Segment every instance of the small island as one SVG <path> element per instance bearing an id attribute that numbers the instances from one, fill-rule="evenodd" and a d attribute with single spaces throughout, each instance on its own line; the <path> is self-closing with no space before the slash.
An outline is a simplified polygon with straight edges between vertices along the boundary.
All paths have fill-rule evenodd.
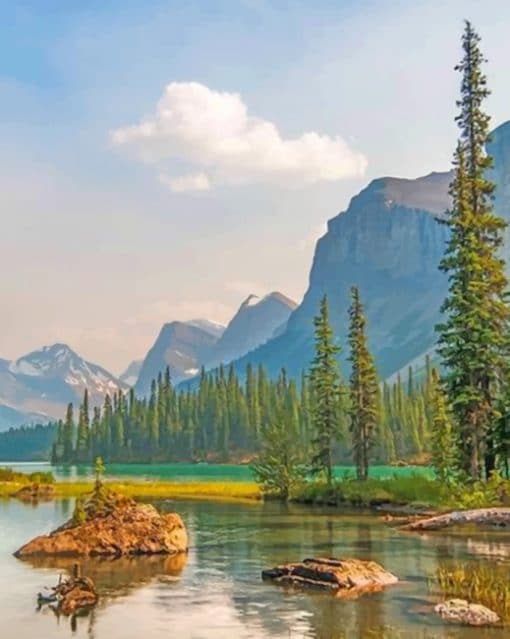
<path id="1" fill-rule="evenodd" d="M 187 552 L 188 548 L 187 532 L 180 516 L 175 513 L 160 514 L 153 505 L 136 503 L 133 499 L 107 490 L 98 482 L 89 497 L 77 501 L 74 513 L 71 519 L 48 535 L 41 535 L 31 540 L 16 551 L 15 556 L 19 558 L 43 555 L 77 557 L 103 556 L 118 557 L 130 555 L 174 554 Z"/>

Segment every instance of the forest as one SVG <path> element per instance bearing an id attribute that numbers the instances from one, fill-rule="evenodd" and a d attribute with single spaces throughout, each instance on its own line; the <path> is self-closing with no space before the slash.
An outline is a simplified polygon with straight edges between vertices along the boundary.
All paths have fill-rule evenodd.
<path id="1" fill-rule="evenodd" d="M 310 377 L 304 373 L 299 383 L 287 377 L 283 369 L 277 381 L 270 381 L 263 367 L 247 367 L 244 382 L 240 381 L 232 365 L 209 373 L 202 371 L 198 388 L 193 391 L 179 390 L 173 387 L 168 370 L 153 381 L 149 399 L 138 399 L 131 390 L 127 396 L 119 392 L 111 398 L 107 395 L 102 409 L 95 408 L 90 419 L 87 393 L 75 416 L 73 406 L 69 405 L 66 418 L 55 425 L 56 436 L 52 452 L 52 460 L 57 463 L 91 463 L 98 455 L 108 462 L 131 462 L 200 460 L 241 462 L 250 460 L 262 449 L 267 431 L 276 419 L 283 420 L 286 428 L 305 458 L 311 454 L 314 433 L 311 418 L 314 393 Z M 404 383 L 399 377 L 395 384 L 381 384 L 377 399 L 380 413 L 379 432 L 373 451 L 373 462 L 388 463 L 403 460 L 422 459 L 430 446 L 430 428 L 432 416 L 430 411 L 431 369 L 429 361 L 424 380 L 415 382 L 411 368 Z M 333 454 L 335 463 L 351 463 L 352 448 L 347 414 L 339 414 Z M 338 392 L 340 398 L 348 392 L 346 386 L 340 384 Z"/>

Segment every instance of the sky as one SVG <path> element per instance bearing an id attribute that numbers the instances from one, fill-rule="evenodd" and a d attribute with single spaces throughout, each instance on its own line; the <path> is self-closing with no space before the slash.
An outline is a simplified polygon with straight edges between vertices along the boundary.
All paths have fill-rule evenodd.
<path id="1" fill-rule="evenodd" d="M 509 119 L 510 2 L 506 0 L 359 0 L 87 0 L 0 0 L 0 266 L 1 272 L 0 357 L 15 358 L 49 343 L 66 342 L 83 356 L 119 374 L 132 359 L 143 357 L 164 322 L 202 317 L 226 323 L 245 297 L 279 290 L 299 302 L 306 289 L 316 240 L 324 231 L 327 220 L 346 208 L 350 199 L 373 178 L 386 175 L 412 178 L 449 167 L 457 133 L 454 119 L 459 80 L 453 68 L 460 57 L 460 39 L 464 18 L 471 19 L 482 37 L 491 96 L 487 104 L 494 126 Z"/>

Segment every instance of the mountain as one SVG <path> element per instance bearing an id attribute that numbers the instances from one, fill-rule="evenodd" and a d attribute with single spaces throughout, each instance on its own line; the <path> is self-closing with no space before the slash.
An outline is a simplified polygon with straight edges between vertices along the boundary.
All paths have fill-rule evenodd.
<path id="1" fill-rule="evenodd" d="M 123 373 L 119 376 L 119 380 L 128 386 L 133 387 L 137 381 L 142 367 L 143 361 L 142 359 L 138 360 L 135 360 L 131 362 Z"/>
<path id="2" fill-rule="evenodd" d="M 247 297 L 227 326 L 202 319 L 183 322 L 175 321 L 164 325 L 158 337 L 143 362 L 135 388 L 136 395 L 145 396 L 150 392 L 151 382 L 169 365 L 173 383 L 178 383 L 196 377 L 202 367 L 211 368 L 222 362 L 228 362 L 242 356 L 271 338 L 278 330 L 282 330 L 296 304 L 281 293 L 273 292 L 260 299 L 253 294 Z"/>
<path id="3" fill-rule="evenodd" d="M 174 321 L 163 326 L 156 340 L 143 361 L 135 388 L 136 393 L 140 396 L 146 396 L 150 391 L 151 381 L 168 366 L 174 383 L 197 375 L 203 362 L 207 359 L 212 348 L 217 340 L 215 336 L 199 327 L 186 322 Z"/>
<path id="4" fill-rule="evenodd" d="M 347 209 L 329 221 L 327 232 L 317 243 L 307 291 L 301 304 L 292 314 L 283 333 L 236 362 L 236 367 L 241 373 L 248 363 L 265 365 L 274 377 L 283 365 L 294 377 L 308 366 L 313 354 L 313 317 L 318 311 L 320 298 L 326 294 L 330 304 L 331 320 L 342 347 L 346 348 L 347 312 L 349 305 L 349 290 L 352 285 L 358 285 L 365 306 L 368 323 L 368 336 L 380 375 L 387 377 L 414 361 L 418 361 L 433 348 L 436 340 L 434 327 L 440 319 L 439 309 L 447 290 L 446 276 L 437 269 L 449 235 L 448 227 L 438 223 L 449 206 L 448 186 L 452 178 L 451 171 L 412 179 L 386 177 L 374 180 L 352 199 Z M 508 221 L 510 217 L 510 121 L 493 131 L 488 151 L 495 159 L 491 178 L 496 182 L 495 209 Z M 506 232 L 504 258 L 509 259 L 510 228 Z M 340 356 L 345 363 L 345 353 Z"/>
<path id="5" fill-rule="evenodd" d="M 218 339 L 221 337 L 224 332 L 226 327 L 222 324 L 205 319 L 196 319 L 185 322 L 189 325 L 195 326 L 210 334 Z"/>
<path id="6" fill-rule="evenodd" d="M 100 405 L 106 393 L 112 394 L 120 388 L 126 390 L 127 386 L 110 373 L 101 367 L 85 360 L 65 344 L 54 344 L 32 352 L 13 361 L 0 360 L 0 429 L 36 421 L 45 421 L 63 416 L 67 403 L 71 402 L 78 403 L 82 398 L 84 389 L 88 387 L 91 406 Z"/>
<path id="7" fill-rule="evenodd" d="M 428 348 L 434 339 L 434 326 L 439 318 L 439 307 L 446 292 L 446 280 L 437 268 L 448 234 L 447 227 L 437 223 L 448 205 L 448 185 L 452 176 L 448 173 L 434 173 L 415 180 L 392 178 L 377 178 L 352 199 L 347 209 L 329 221 L 326 234 L 317 242 L 307 291 L 301 304 L 290 317 L 285 331 L 237 363 L 238 369 L 243 370 L 248 362 L 264 364 L 274 377 L 283 365 L 291 375 L 297 375 L 308 366 L 313 354 L 313 318 L 317 313 L 321 296 L 328 295 L 331 321 L 341 344 L 345 349 L 350 286 L 359 286 L 367 315 L 369 336 L 380 374 L 386 376 Z"/>
<path id="8" fill-rule="evenodd" d="M 241 305 L 237 312 L 227 326 L 223 334 L 213 348 L 207 363 L 209 367 L 216 365 L 222 362 L 229 362 L 247 353 L 266 342 L 285 326 L 292 312 L 298 306 L 295 302 L 278 292 L 273 292 L 261 298 L 251 294 Z"/>

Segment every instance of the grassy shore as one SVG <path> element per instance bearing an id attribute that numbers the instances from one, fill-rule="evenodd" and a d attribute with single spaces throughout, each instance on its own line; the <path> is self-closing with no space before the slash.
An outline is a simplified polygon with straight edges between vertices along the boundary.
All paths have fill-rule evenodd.
<path id="1" fill-rule="evenodd" d="M 363 481 L 348 479 L 334 482 L 331 486 L 319 481 L 308 483 L 297 489 L 294 501 L 310 504 L 324 504 L 338 506 L 346 505 L 356 507 L 372 507 L 382 505 L 406 505 L 421 508 L 435 508 L 441 505 L 442 499 L 440 484 L 436 481 L 422 476 L 414 475 L 405 477 L 395 477 L 383 479 L 370 479 Z"/>
<path id="2" fill-rule="evenodd" d="M 129 482 L 105 481 L 108 488 L 112 490 L 137 499 L 168 499 L 172 498 L 179 499 L 207 499 L 230 500 L 243 500 L 252 501 L 261 499 L 260 491 L 255 483 L 247 482 L 167 482 L 160 481 L 150 482 Z M 54 494 L 55 498 L 77 497 L 92 491 L 93 482 L 55 482 L 51 484 L 55 490 Z M 10 497 L 23 487 L 30 485 L 30 481 L 15 479 L 11 481 L 0 481 L 0 497 Z"/>

